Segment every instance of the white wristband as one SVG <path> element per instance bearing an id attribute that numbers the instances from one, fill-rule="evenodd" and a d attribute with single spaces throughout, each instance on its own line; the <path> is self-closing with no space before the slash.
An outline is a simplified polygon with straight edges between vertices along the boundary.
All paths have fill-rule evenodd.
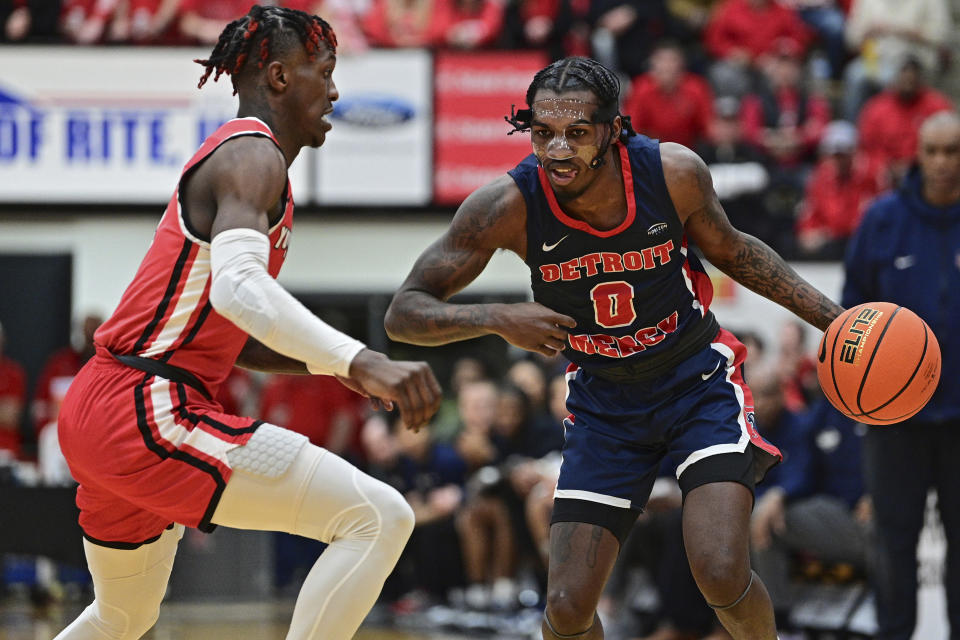
<path id="1" fill-rule="evenodd" d="M 352 359 L 365 348 L 364 344 L 331 327 L 315 316 L 269 275 L 267 268 L 269 257 L 269 237 L 255 230 L 244 227 L 221 232 L 214 237 L 210 250 L 211 272 L 210 301 L 214 310 L 272 350 L 305 363 L 312 374 L 335 374 L 347 377 Z"/>

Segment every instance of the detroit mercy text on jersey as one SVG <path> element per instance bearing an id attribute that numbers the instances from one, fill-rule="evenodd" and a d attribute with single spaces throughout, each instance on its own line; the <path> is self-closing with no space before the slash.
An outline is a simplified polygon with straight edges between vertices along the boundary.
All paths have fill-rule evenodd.
<path id="1" fill-rule="evenodd" d="M 227 376 L 247 339 L 244 332 L 214 311 L 209 301 L 210 275 L 210 238 L 202 238 L 190 227 L 180 197 L 184 177 L 223 143 L 238 136 L 265 136 L 277 143 L 267 124 L 255 118 L 239 118 L 228 121 L 209 136 L 184 168 L 176 190 L 169 202 L 147 253 L 114 313 L 95 334 L 96 344 L 117 355 L 133 355 L 158 360 L 191 372 L 202 381 L 211 397 Z M 271 221 L 268 271 L 275 279 L 285 258 L 292 228 L 293 202 L 288 181 L 279 219 Z"/>
<path id="2" fill-rule="evenodd" d="M 705 345 L 719 330 L 709 307 L 713 288 L 697 257 L 689 251 L 683 229 L 668 193 L 663 174 L 658 142 L 637 134 L 625 144 L 617 142 L 614 148 L 620 155 L 628 215 L 618 227 L 603 232 L 565 214 L 559 206 L 545 173 L 533 154 L 509 172 L 524 195 L 527 211 L 527 261 L 535 301 L 575 319 L 578 325 L 570 331 L 565 355 L 574 363 L 591 371 L 611 370 L 629 363 L 633 371 L 660 371 Z"/>

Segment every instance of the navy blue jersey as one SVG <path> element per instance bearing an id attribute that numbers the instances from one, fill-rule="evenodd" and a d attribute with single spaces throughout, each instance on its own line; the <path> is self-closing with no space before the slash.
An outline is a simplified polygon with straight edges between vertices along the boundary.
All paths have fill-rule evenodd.
<path id="1" fill-rule="evenodd" d="M 634 375 L 659 375 L 710 342 L 719 328 L 709 308 L 713 287 L 698 258 L 691 252 L 665 183 L 658 142 L 638 134 L 614 147 L 620 154 L 628 210 L 625 220 L 616 228 L 602 232 L 562 212 L 547 178 L 533 154 L 509 172 L 524 196 L 527 212 L 527 241 L 526 256 L 535 301 L 575 319 L 578 326 L 570 332 L 565 353 L 572 362 L 588 370 L 610 372 L 628 367 Z"/>

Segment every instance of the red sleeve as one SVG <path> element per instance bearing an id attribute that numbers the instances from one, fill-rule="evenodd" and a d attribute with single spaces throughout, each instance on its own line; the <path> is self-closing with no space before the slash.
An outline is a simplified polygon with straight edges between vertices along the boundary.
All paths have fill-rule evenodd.
<path id="1" fill-rule="evenodd" d="M 749 95 L 744 97 L 741 107 L 741 123 L 743 130 L 744 139 L 749 143 L 759 148 L 763 149 L 763 138 L 764 126 L 762 106 L 758 97 L 754 95 Z"/>
<path id="2" fill-rule="evenodd" d="M 558 11 L 558 4 L 557 0 L 531 0 L 521 4 L 521 18 L 526 21 L 536 17 L 546 17 L 552 19 L 556 18 Z"/>
<path id="3" fill-rule="evenodd" d="M 644 103 L 643 95 L 644 93 L 644 76 L 636 76 L 632 81 L 630 94 L 624 105 L 624 110 L 626 115 L 630 116 L 632 124 L 635 130 L 642 133 L 646 126 L 649 124 L 646 119 L 643 107 Z"/>
<path id="4" fill-rule="evenodd" d="M 823 213 L 820 195 L 822 191 L 819 187 L 823 179 L 824 165 L 822 160 L 816 167 L 806 186 L 804 200 L 802 204 L 796 227 L 797 231 L 802 232 L 822 229 L 827 226 Z"/>
<path id="5" fill-rule="evenodd" d="M 494 0 L 486 0 L 480 19 L 483 25 L 482 35 L 478 43 L 479 46 L 487 46 L 494 43 L 499 35 L 502 28 L 504 17 L 504 10 L 503 5 Z"/>
<path id="6" fill-rule="evenodd" d="M 864 104 L 861 111 L 858 124 L 858 135 L 860 148 L 872 161 L 876 160 L 878 155 L 883 153 L 884 148 L 882 130 L 883 111 L 882 94 Z"/>
<path id="7" fill-rule="evenodd" d="M 807 149 L 813 149 L 818 145 L 829 122 L 831 117 L 829 104 L 822 96 L 812 96 L 808 98 L 806 121 L 803 125 L 803 143 Z"/>
<path id="8" fill-rule="evenodd" d="M 729 3 L 723 3 L 717 10 L 706 26 L 704 34 L 704 43 L 708 52 L 714 57 L 722 59 L 728 56 L 733 50 L 744 47 L 743 43 L 738 42 L 729 32 L 729 21 L 730 7 Z"/>
<path id="9" fill-rule="evenodd" d="M 395 42 L 387 24 L 385 8 L 383 2 L 375 0 L 370 7 L 366 15 L 362 17 L 361 27 L 372 45 L 384 47 L 391 47 L 395 45 Z"/>

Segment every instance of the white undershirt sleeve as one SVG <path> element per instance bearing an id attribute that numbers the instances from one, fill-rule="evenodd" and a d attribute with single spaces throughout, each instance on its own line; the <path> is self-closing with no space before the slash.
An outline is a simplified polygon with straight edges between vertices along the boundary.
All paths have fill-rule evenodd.
<path id="1" fill-rule="evenodd" d="M 210 303 L 217 312 L 272 350 L 305 363 L 310 372 L 316 374 L 335 374 L 347 377 L 352 359 L 365 348 L 364 344 L 331 327 L 315 316 L 268 274 L 269 238 L 256 230 L 247 228 L 225 230 L 214 237 L 210 248 L 211 271 Z"/>

